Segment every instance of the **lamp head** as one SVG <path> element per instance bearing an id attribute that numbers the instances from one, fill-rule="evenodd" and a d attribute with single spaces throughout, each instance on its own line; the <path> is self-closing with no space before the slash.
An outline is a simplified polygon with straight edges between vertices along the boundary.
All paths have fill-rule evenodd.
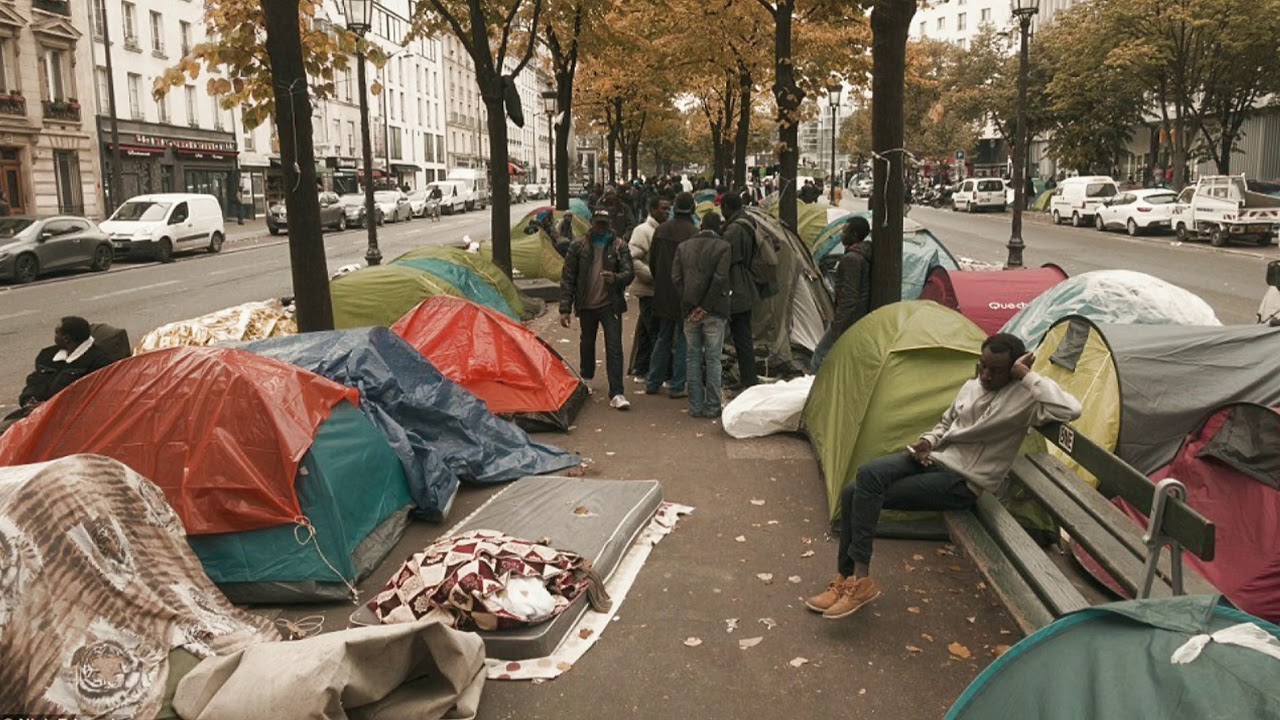
<path id="1" fill-rule="evenodd" d="M 373 6 L 373 0 L 343 0 L 343 8 L 346 18 L 346 26 L 348 30 L 359 35 L 364 35 L 371 27 L 371 18 Z"/>

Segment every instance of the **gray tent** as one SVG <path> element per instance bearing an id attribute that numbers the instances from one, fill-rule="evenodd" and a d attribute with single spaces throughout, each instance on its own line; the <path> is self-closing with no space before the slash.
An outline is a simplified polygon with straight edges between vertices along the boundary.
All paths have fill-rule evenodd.
<path id="1" fill-rule="evenodd" d="M 746 218 L 758 233 L 762 233 L 772 241 L 778 253 L 779 292 L 757 303 L 753 309 L 753 332 L 758 366 L 762 372 L 787 375 L 803 372 L 809 358 L 831 322 L 834 310 L 832 298 L 808 249 L 796 233 L 788 229 L 776 218 L 757 208 L 746 208 Z"/>
<path id="2" fill-rule="evenodd" d="M 1079 315 L 1061 319 L 1045 334 L 1034 368 L 1057 382 L 1081 401 L 1085 413 L 1073 426 L 1147 475 L 1171 461 L 1183 440 L 1214 409 L 1231 402 L 1251 402 L 1269 406 L 1280 405 L 1280 329 L 1256 325 L 1238 326 L 1125 325 L 1097 324 Z"/>

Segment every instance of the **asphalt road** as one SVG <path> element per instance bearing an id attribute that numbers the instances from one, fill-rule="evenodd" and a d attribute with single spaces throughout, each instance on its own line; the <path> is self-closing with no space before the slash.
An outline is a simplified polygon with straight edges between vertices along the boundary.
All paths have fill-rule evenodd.
<path id="1" fill-rule="evenodd" d="M 170 265 L 148 262 L 118 262 L 107 274 L 73 270 L 24 286 L 0 284 L 0 401 L 0 415 L 14 404 L 38 350 L 53 343 L 53 329 L 62 316 L 78 315 L 124 328 L 135 343 L 146 333 L 166 323 L 198 316 L 241 303 L 293 295 L 287 238 L 266 236 L 227 244 L 219 255 L 200 253 L 181 255 Z M 443 217 L 438 223 L 423 219 L 379 227 L 379 245 L 387 261 L 415 247 L 461 243 L 464 235 L 487 240 L 490 235 L 490 211 Z M 347 264 L 362 263 L 367 243 L 364 229 L 325 233 L 327 264 L 331 272 Z M 512 206 L 514 220 L 541 203 Z"/>

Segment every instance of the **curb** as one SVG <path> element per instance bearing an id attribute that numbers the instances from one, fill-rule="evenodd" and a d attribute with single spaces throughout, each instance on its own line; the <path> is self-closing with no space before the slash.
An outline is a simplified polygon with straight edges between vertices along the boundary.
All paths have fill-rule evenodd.
<path id="1" fill-rule="evenodd" d="M 1207 242 L 1186 242 L 1177 240 L 1175 236 L 1142 235 L 1131 236 L 1126 233 L 1121 233 L 1108 231 L 1098 234 L 1107 235 L 1114 235 L 1126 240 L 1163 245 L 1169 247 L 1187 247 L 1222 254 L 1234 255 L 1268 260 L 1280 258 L 1280 254 L 1274 252 L 1270 253 L 1235 247 L 1214 247 Z M 1058 227 L 1071 227 L 1053 224 L 1050 214 L 1038 212 L 1024 212 L 1023 218 L 1037 224 Z M 1078 230 L 1088 230 L 1092 228 L 1071 228 Z M 1273 243 L 1266 248 L 1273 248 L 1277 246 Z M 1098 233 L 1097 229 L 1092 229 L 1094 233 Z"/>

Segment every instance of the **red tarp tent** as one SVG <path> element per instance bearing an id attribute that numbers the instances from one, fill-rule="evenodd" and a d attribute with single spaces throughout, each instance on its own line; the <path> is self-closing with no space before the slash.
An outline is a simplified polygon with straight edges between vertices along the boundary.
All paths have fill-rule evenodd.
<path id="1" fill-rule="evenodd" d="M 483 400 L 492 414 L 512 417 L 527 430 L 552 429 L 566 430 L 586 399 L 587 389 L 581 379 L 552 348 L 524 326 L 499 313 L 465 299 L 448 296 L 435 296 L 424 301 L 397 321 L 392 330 L 410 343 L 446 376 Z"/>
<path id="2" fill-rule="evenodd" d="M 189 536 L 244 531 L 291 523 L 302 514 L 294 486 L 299 463 L 312 444 L 317 429 L 339 402 L 358 402 L 358 392 L 286 363 L 240 350 L 211 347 L 181 347 L 152 352 L 119 361 L 74 383 L 0 437 L 0 465 L 35 463 L 79 453 L 93 453 L 115 458 L 158 485 L 179 515 Z"/>
<path id="3" fill-rule="evenodd" d="M 935 267 L 928 274 L 920 299 L 934 301 L 959 312 L 989 334 L 997 333 L 1010 319 L 1041 293 L 1067 278 L 1065 271 L 1055 265 L 1048 264 L 1040 268 L 1011 271 L 961 271 Z"/>

